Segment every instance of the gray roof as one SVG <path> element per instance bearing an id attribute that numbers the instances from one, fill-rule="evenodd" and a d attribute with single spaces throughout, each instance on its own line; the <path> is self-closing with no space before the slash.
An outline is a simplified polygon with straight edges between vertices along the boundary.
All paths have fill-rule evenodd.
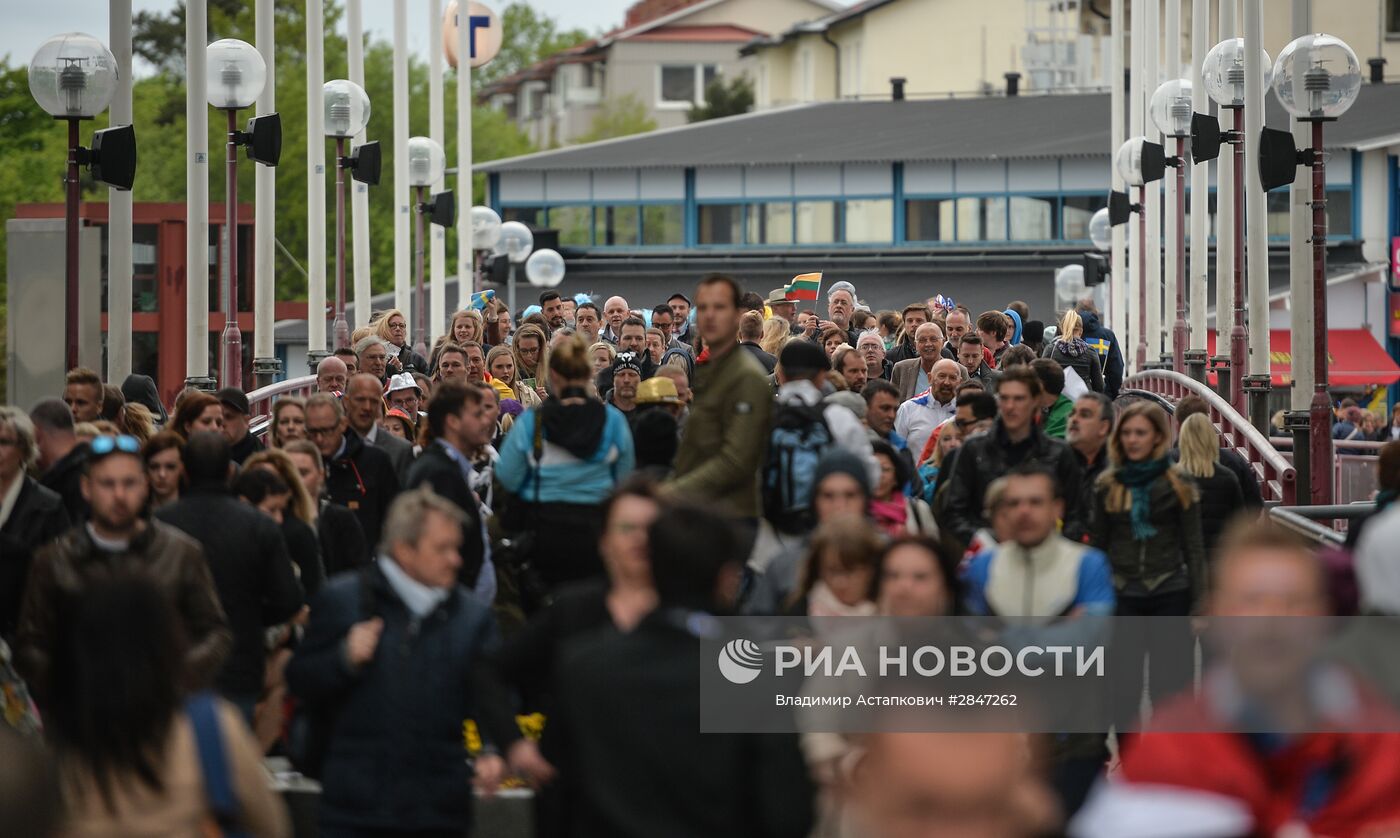
<path id="1" fill-rule="evenodd" d="M 1099 157 L 1109 156 L 1110 98 L 1107 93 L 898 101 L 837 101 L 770 110 L 478 164 L 477 169 L 486 172 L 525 172 L 621 168 L 735 166 L 774 164 Z M 1340 121 L 1326 125 L 1327 147 L 1346 149 L 1400 135 L 1400 84 L 1364 85 L 1359 100 Z M 1269 126 L 1287 127 L 1286 115 L 1271 94 L 1265 114 Z"/>

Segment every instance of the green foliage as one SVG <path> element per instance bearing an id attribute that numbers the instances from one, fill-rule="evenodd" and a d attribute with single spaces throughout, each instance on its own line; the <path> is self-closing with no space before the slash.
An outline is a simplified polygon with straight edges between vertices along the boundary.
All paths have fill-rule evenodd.
<path id="1" fill-rule="evenodd" d="M 526 2 L 511 2 L 501 15 L 503 34 L 502 46 L 497 56 L 488 64 L 473 71 L 473 85 L 479 87 L 519 71 L 555 53 L 582 43 L 590 37 L 581 29 L 560 30 L 555 20 L 538 12 Z"/>
<path id="2" fill-rule="evenodd" d="M 652 131 L 657 127 L 655 121 L 648 116 L 646 106 L 632 94 L 606 100 L 591 122 L 589 130 L 574 140 L 580 144 Z"/>
<path id="3" fill-rule="evenodd" d="M 132 196 L 135 202 L 184 202 L 186 194 L 186 107 L 183 71 L 184 4 L 166 15 L 146 13 L 133 25 L 141 54 L 159 69 L 156 74 L 136 81 L 133 94 L 133 118 L 138 140 L 138 169 Z M 282 118 L 283 144 L 280 164 L 276 170 L 276 238 L 304 269 L 307 258 L 307 236 L 305 4 L 300 0 L 276 0 L 276 107 Z M 5 150 L 6 165 L 0 168 L 0 222 L 14 217 L 16 204 L 62 201 L 66 131 L 39 108 L 28 92 L 27 68 L 0 56 L 0 148 Z M 373 104 L 367 137 L 382 143 L 383 180 L 369 190 L 372 287 L 376 293 L 392 289 L 394 282 L 392 49 L 386 43 L 369 41 L 365 54 L 365 86 Z M 473 155 L 477 162 L 534 151 L 527 137 L 499 112 L 482 106 L 473 108 Z M 230 36 L 254 42 L 254 5 L 240 0 L 211 0 L 209 11 L 210 40 Z M 208 112 L 209 202 L 220 206 L 225 196 L 223 165 L 227 127 L 223 112 Z M 333 35 L 343 14 L 336 0 L 325 0 L 324 78 L 345 77 L 347 62 L 345 41 Z M 410 135 L 428 135 L 428 85 L 426 60 L 409 60 Z M 334 144 L 318 137 L 326 144 L 327 285 L 333 292 L 334 238 Z M 278 300 L 306 299 L 306 283 L 299 268 L 279 251 L 275 259 Z M 450 166 L 456 166 L 456 82 L 449 70 L 444 82 L 444 144 Z M 253 203 L 255 165 L 240 152 L 239 202 Z M 106 202 L 108 189 L 84 175 L 82 200 Z M 82 123 L 81 142 L 89 145 L 92 131 L 108 127 L 107 115 Z M 4 302 L 6 240 L 0 233 L 0 303 Z M 484 175 L 474 177 L 474 204 L 484 201 Z M 454 265 L 456 235 L 448 235 L 448 266 Z M 250 109 L 237 114 L 240 129 L 254 112 Z M 459 218 L 469 206 L 458 193 Z M 5 319 L 0 315 L 0 345 L 4 340 Z M 449 177 L 448 188 L 456 189 L 455 178 Z M 204 103 L 204 91 L 198 91 L 197 102 Z"/>
<path id="4" fill-rule="evenodd" d="M 706 88 L 705 93 L 706 105 L 692 107 L 688 114 L 688 121 L 692 123 L 746 113 L 752 109 L 754 102 L 753 86 L 747 75 L 739 75 L 727 81 L 722 77 L 716 77 Z"/>

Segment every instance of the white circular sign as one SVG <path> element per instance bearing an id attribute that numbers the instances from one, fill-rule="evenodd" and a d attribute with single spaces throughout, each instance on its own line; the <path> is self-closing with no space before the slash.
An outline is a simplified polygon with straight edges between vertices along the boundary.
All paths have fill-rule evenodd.
<path id="1" fill-rule="evenodd" d="M 484 66 L 497 55 L 502 45 L 503 32 L 500 20 L 493 10 L 480 3 L 472 1 L 467 3 L 469 28 L 468 33 L 473 42 L 470 66 L 475 69 Z M 458 30 L 458 0 L 452 0 L 445 9 L 443 23 L 443 35 L 445 56 L 449 66 L 457 68 Z"/>

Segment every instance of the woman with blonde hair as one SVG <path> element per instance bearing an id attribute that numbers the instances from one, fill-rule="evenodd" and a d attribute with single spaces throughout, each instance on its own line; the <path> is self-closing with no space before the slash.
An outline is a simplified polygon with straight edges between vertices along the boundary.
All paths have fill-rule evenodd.
<path id="1" fill-rule="evenodd" d="M 389 344 L 389 367 L 391 373 L 419 371 L 427 373 L 429 369 L 427 360 L 415 352 L 411 347 L 406 316 L 399 309 L 389 309 L 374 324 L 374 333 Z"/>
<path id="2" fill-rule="evenodd" d="M 263 467 L 275 472 L 288 486 L 291 492 L 291 499 L 288 509 L 297 519 L 313 527 L 317 518 L 315 503 L 302 480 L 294 462 L 285 451 L 278 449 L 267 449 L 251 455 L 244 464 L 244 469 Z"/>
<path id="3" fill-rule="evenodd" d="M 509 346 L 494 346 L 487 354 L 486 361 L 487 371 L 491 377 L 494 385 L 505 385 L 511 395 L 500 394 L 502 398 L 513 398 L 520 403 L 523 408 L 528 409 L 541 403 L 536 390 L 522 385 L 517 374 L 515 355 Z M 496 386 L 497 392 L 501 394 L 500 387 Z"/>
<path id="4" fill-rule="evenodd" d="M 1095 392 L 1103 392 L 1105 387 L 1099 353 L 1084 341 L 1082 320 L 1079 314 L 1072 308 L 1066 311 L 1060 322 L 1056 338 L 1043 351 L 1042 356 L 1055 361 L 1065 368 L 1073 368 L 1083 381 Z"/>
<path id="5" fill-rule="evenodd" d="M 1199 490 L 1203 541 L 1207 558 L 1213 556 L 1216 544 L 1235 516 L 1245 509 L 1239 478 L 1231 471 L 1220 464 L 1220 438 L 1209 418 L 1203 414 L 1194 414 L 1186 419 L 1180 427 L 1178 444 L 1182 469 L 1193 477 Z"/>
<path id="6" fill-rule="evenodd" d="M 546 381 L 544 376 L 548 368 L 546 360 L 548 349 L 547 341 L 543 329 L 533 324 L 525 324 L 516 333 L 511 346 L 515 360 L 515 374 L 518 380 L 527 379 L 533 382 L 533 388 L 541 401 L 546 398 Z"/>
<path id="7" fill-rule="evenodd" d="M 786 319 L 778 317 L 771 317 L 763 322 L 763 331 L 759 343 L 763 351 L 775 357 L 779 355 L 783 346 L 791 335 L 791 327 Z"/>
<path id="8" fill-rule="evenodd" d="M 482 345 L 484 349 L 489 348 L 484 340 L 485 334 L 484 320 L 481 313 L 474 309 L 462 309 L 453 314 L 449 329 L 434 344 L 429 361 L 430 368 L 436 370 L 438 353 L 446 343 L 451 342 L 459 346 L 474 342 Z"/>
<path id="9" fill-rule="evenodd" d="M 271 421 L 268 427 L 268 441 L 271 448 L 282 448 L 293 440 L 306 438 L 305 400 L 297 397 L 283 396 L 274 401 Z"/>

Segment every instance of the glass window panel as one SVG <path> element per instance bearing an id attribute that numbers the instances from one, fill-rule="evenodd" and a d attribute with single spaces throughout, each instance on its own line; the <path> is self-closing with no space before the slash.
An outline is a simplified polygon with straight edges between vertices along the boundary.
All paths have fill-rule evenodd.
<path id="1" fill-rule="evenodd" d="M 746 243 L 751 244 L 791 244 L 793 240 L 793 206 L 791 202 L 776 202 L 756 203 L 750 205 L 747 220 L 748 226 Z"/>
<path id="2" fill-rule="evenodd" d="M 837 241 L 837 203 L 830 201 L 805 201 L 796 203 L 796 216 L 797 242 L 803 244 L 833 243 Z"/>
<path id="3" fill-rule="evenodd" d="M 220 263 L 222 246 L 221 237 L 224 229 L 224 225 L 211 222 L 209 226 L 209 245 L 208 249 L 209 265 L 209 287 L 208 310 L 212 312 L 223 310 L 220 293 L 222 268 Z M 334 270 L 332 262 L 328 266 L 333 283 L 334 279 Z M 217 363 L 209 369 L 217 369 Z"/>
<path id="4" fill-rule="evenodd" d="M 1290 191 L 1287 187 L 1266 193 L 1267 225 L 1268 235 L 1272 237 L 1288 237 L 1290 233 Z"/>
<path id="5" fill-rule="evenodd" d="M 684 208 L 679 205 L 648 205 L 642 207 L 642 244 L 647 245 L 681 245 L 684 241 Z"/>
<path id="6" fill-rule="evenodd" d="M 1029 196 L 1013 196 L 1009 199 L 1010 231 L 1010 239 L 1018 241 L 1044 241 L 1056 238 L 1056 218 L 1057 198 L 1052 196 L 1033 197 Z"/>
<path id="7" fill-rule="evenodd" d="M 957 240 L 962 241 L 1002 241 L 1006 239 L 1006 199 L 1002 197 L 985 197 L 981 198 L 957 198 Z"/>
<path id="8" fill-rule="evenodd" d="M 634 205 L 596 206 L 594 215 L 595 223 L 595 234 L 594 241 L 600 246 L 634 246 L 638 243 L 639 235 L 638 224 L 639 220 L 638 207 Z"/>
<path id="9" fill-rule="evenodd" d="M 1103 195 L 1075 195 L 1063 197 L 1063 239 L 1081 241 L 1089 240 L 1088 227 L 1093 214 L 1107 205 L 1107 198 Z"/>
<path id="10" fill-rule="evenodd" d="M 906 201 L 906 226 L 905 237 L 907 241 L 954 241 L 954 225 L 953 221 L 954 203 L 953 199 L 917 199 Z"/>
<path id="11" fill-rule="evenodd" d="M 157 264 L 158 224 L 133 225 L 133 244 L 132 248 L 133 268 L 133 312 L 157 312 L 159 286 Z"/>
<path id="12" fill-rule="evenodd" d="M 890 243 L 893 239 L 893 201 L 889 199 L 859 199 L 846 201 L 845 225 L 845 241 L 849 243 Z"/>
<path id="13" fill-rule="evenodd" d="M 699 220 L 698 243 L 703 244 L 742 244 L 742 226 L 743 206 L 739 204 L 705 204 L 699 206 Z"/>
<path id="14" fill-rule="evenodd" d="M 543 209 L 539 207 L 506 207 L 501 210 L 502 221 L 518 221 L 525 224 L 533 229 L 542 226 Z"/>
<path id="15" fill-rule="evenodd" d="M 689 103 L 695 101 L 696 97 L 695 83 L 696 83 L 695 65 L 663 65 L 661 69 L 661 98 L 663 102 Z"/>
<path id="16" fill-rule="evenodd" d="M 253 246 L 254 227 L 250 224 L 238 224 L 236 228 L 238 235 L 238 300 L 237 304 L 239 312 L 251 312 L 253 308 L 252 268 L 254 259 Z"/>
<path id="17" fill-rule="evenodd" d="M 549 208 L 548 221 L 550 226 L 558 231 L 560 245 L 587 247 L 591 245 L 591 231 L 592 223 L 591 208 L 587 206 L 560 206 Z"/>
<path id="18" fill-rule="evenodd" d="M 1349 189 L 1329 189 L 1326 193 L 1327 202 L 1328 236 L 1345 237 L 1353 236 L 1352 194 Z"/>

